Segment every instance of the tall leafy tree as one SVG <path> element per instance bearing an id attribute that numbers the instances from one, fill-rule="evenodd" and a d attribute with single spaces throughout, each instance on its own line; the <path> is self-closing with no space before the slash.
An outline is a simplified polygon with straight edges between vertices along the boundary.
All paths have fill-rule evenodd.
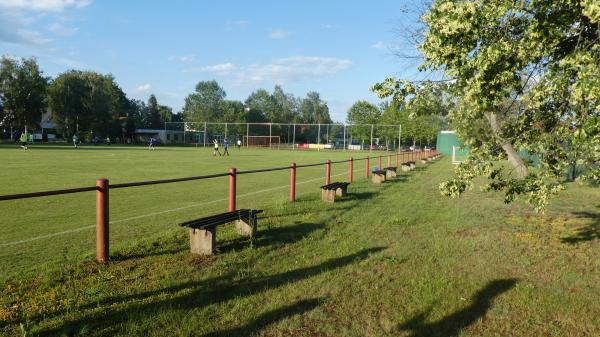
<path id="1" fill-rule="evenodd" d="M 274 88 L 272 96 L 275 102 L 278 113 L 278 120 L 282 122 L 298 122 L 300 118 L 298 111 L 298 101 L 293 95 L 284 92 L 281 86 L 277 85 Z"/>
<path id="2" fill-rule="evenodd" d="M 183 109 L 184 118 L 186 122 L 198 122 L 217 121 L 220 115 L 220 104 L 226 98 L 226 93 L 215 80 L 209 81 L 200 81 L 195 88 L 195 92 L 186 97 Z"/>
<path id="3" fill-rule="evenodd" d="M 0 125 L 11 125 L 15 124 L 21 126 L 37 127 L 41 121 L 41 117 L 47 106 L 46 95 L 48 84 L 48 78 L 43 75 L 38 66 L 37 62 L 35 58 L 17 60 L 3 56 L 0 60 L 0 102 L 3 107 L 0 111 Z"/>
<path id="4" fill-rule="evenodd" d="M 329 109 L 327 103 L 322 100 L 318 92 L 312 91 L 307 93 L 306 97 L 302 99 L 299 108 L 299 112 L 302 118 L 302 123 L 323 124 L 332 123 L 329 113 Z M 322 133 L 318 133 L 319 128 L 312 127 L 300 131 L 300 135 L 297 134 L 297 139 L 301 139 L 312 142 L 317 140 L 324 141 L 327 134 L 326 128 L 320 128 Z"/>
<path id="5" fill-rule="evenodd" d="M 150 94 L 147 104 L 147 119 L 146 126 L 153 129 L 159 128 L 163 126 L 163 123 L 161 123 L 161 116 L 158 102 L 154 94 Z"/>
<path id="6" fill-rule="evenodd" d="M 104 75 L 89 71 L 82 71 L 72 70 L 61 74 L 53 81 L 48 90 L 49 104 L 53 112 L 53 120 L 63 132 L 69 135 L 78 130 L 93 131 L 104 133 L 108 133 L 112 121 L 119 116 L 119 96 L 115 89 L 114 78 L 110 75 Z"/>
<path id="7" fill-rule="evenodd" d="M 347 122 L 351 124 L 379 124 L 382 116 L 382 111 L 375 105 L 367 101 L 361 100 L 354 103 L 347 112 Z M 353 137 L 357 139 L 362 143 L 369 143 L 371 138 L 371 127 L 366 125 L 359 125 L 351 127 Z"/>
<path id="8" fill-rule="evenodd" d="M 255 110 L 259 110 L 265 117 L 268 122 L 281 122 L 280 114 L 281 113 L 278 108 L 277 103 L 275 99 L 267 90 L 263 89 L 258 89 L 250 94 L 245 103 L 248 108 Z"/>
<path id="9" fill-rule="evenodd" d="M 168 106 L 159 104 L 158 107 L 160 122 L 161 125 L 166 122 L 172 122 L 173 120 L 173 115 L 172 108 Z"/>
<path id="10" fill-rule="evenodd" d="M 320 124 L 333 123 L 329 114 L 329 110 L 328 106 L 326 102 L 322 100 L 319 93 L 314 91 L 312 91 L 307 93 L 306 97 L 302 99 L 299 110 L 302 117 L 303 122 L 308 123 L 322 123 Z"/>
<path id="11" fill-rule="evenodd" d="M 457 196 L 471 188 L 475 177 L 483 175 L 490 180 L 484 188 L 505 191 L 505 202 L 511 202 L 518 194 L 526 195 L 527 199 L 537 210 L 543 210 L 551 194 L 560 191 L 567 167 L 576 164 L 586 165 L 590 170 L 589 178 L 600 178 L 598 163 L 600 156 L 597 145 L 600 141 L 600 3 L 596 0 L 569 1 L 537 0 L 514 1 L 510 0 L 485 1 L 481 0 L 463 1 L 436 0 L 423 18 L 424 38 L 420 47 L 425 61 L 423 68 L 441 71 L 451 80 L 451 90 L 459 97 L 450 117 L 460 137 L 470 149 L 468 161 L 458 167 L 455 177 L 440 186 L 445 195 Z M 382 97 L 391 96 L 402 100 L 422 94 L 421 85 L 389 78 L 372 88 Z M 539 158 L 539 166 L 536 170 L 518 153 L 523 150 Z M 498 164 L 497 159 L 508 159 L 513 169 L 508 171 Z M 480 132 L 483 125 L 487 132 Z"/>

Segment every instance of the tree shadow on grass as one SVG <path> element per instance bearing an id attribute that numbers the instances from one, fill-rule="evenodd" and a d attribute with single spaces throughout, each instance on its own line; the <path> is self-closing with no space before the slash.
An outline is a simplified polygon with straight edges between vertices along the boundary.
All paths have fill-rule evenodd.
<path id="1" fill-rule="evenodd" d="M 576 233 L 568 237 L 561 238 L 561 242 L 571 244 L 575 244 L 586 241 L 591 241 L 596 239 L 600 239 L 600 213 L 588 212 L 575 212 L 574 215 L 579 218 L 589 219 L 590 223 L 577 229 Z"/>
<path id="2" fill-rule="evenodd" d="M 133 300 L 137 302 L 118 309 L 118 303 L 104 303 L 105 310 L 96 310 L 92 312 L 80 312 L 80 317 L 72 320 L 63 320 L 59 327 L 37 332 L 40 336 L 68 335 L 67 336 L 77 335 L 86 330 L 102 331 L 103 335 L 111 335 L 119 332 L 120 325 L 141 316 L 150 317 L 166 311 L 186 312 L 212 305 L 256 294 L 292 283 L 310 278 L 329 271 L 347 266 L 365 260 L 372 254 L 382 251 L 384 247 L 367 248 L 353 254 L 337 258 L 333 258 L 314 266 L 297 269 L 278 274 L 235 281 L 233 273 L 209 280 L 197 281 L 153 291 L 114 299 L 118 302 L 122 300 Z M 158 297 L 162 299 L 155 300 L 151 297 Z"/>
<path id="3" fill-rule="evenodd" d="M 317 299 L 313 299 L 298 301 L 293 304 L 276 309 L 263 314 L 254 320 L 242 326 L 235 328 L 213 332 L 204 335 L 201 337 L 236 336 L 250 336 L 260 331 L 269 325 L 282 320 L 286 318 L 305 313 L 315 308 L 324 301 L 319 298 Z"/>
<path id="4" fill-rule="evenodd" d="M 434 322 L 426 323 L 425 320 L 431 309 L 421 312 L 397 327 L 398 330 L 412 331 L 411 337 L 453 337 L 458 336 L 463 329 L 473 324 L 480 318 L 484 316 L 491 306 L 491 301 L 496 297 L 503 293 L 508 291 L 516 285 L 518 279 L 498 279 L 490 282 L 482 289 L 477 292 L 473 301 L 470 305 L 463 309 Z"/>

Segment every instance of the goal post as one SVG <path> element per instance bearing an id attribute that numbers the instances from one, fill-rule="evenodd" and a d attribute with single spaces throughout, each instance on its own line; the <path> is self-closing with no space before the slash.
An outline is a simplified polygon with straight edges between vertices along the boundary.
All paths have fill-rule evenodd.
<path id="1" fill-rule="evenodd" d="M 251 146 L 254 147 L 266 147 L 270 148 L 275 147 L 280 147 L 280 136 L 248 136 L 244 135 L 243 138 L 243 145 L 247 147 Z"/>
<path id="2" fill-rule="evenodd" d="M 468 152 L 467 150 L 462 148 L 463 147 L 456 146 L 452 146 L 452 164 L 457 165 L 461 163 L 466 159 Z"/>

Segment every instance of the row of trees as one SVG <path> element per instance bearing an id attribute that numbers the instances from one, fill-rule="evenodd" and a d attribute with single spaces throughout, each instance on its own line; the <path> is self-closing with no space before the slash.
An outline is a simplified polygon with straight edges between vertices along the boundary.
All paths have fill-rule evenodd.
<path id="1" fill-rule="evenodd" d="M 135 128 L 154 128 L 161 127 L 165 121 L 170 121 L 174 118 L 171 107 L 159 104 L 155 96 L 151 94 L 147 103 L 139 100 L 129 99 L 115 81 L 113 75 L 105 75 L 90 71 L 69 70 L 52 79 L 43 75 L 34 58 L 18 60 L 2 56 L 0 63 L 0 126 L 8 127 L 36 129 L 40 126 L 43 113 L 49 109 L 52 111 L 52 121 L 56 127 L 64 136 L 68 136 L 80 130 L 91 131 L 104 135 L 116 137 L 124 134 L 131 135 Z"/>
<path id="2" fill-rule="evenodd" d="M 365 100 L 358 101 L 352 105 L 347 114 L 347 122 L 354 124 L 374 124 L 373 137 L 384 139 L 386 144 L 399 138 L 399 130 L 387 125 L 401 125 L 401 143 L 414 145 L 424 143 L 430 146 L 435 139 L 439 130 L 446 126 L 446 116 L 453 107 L 455 101 L 444 86 L 430 86 L 419 99 L 408 102 L 397 100 L 386 101 L 377 106 Z M 353 136 L 363 143 L 369 143 L 371 136 L 371 128 L 367 126 L 358 126 L 352 128 Z"/>
<path id="3" fill-rule="evenodd" d="M 327 103 L 321 99 L 320 94 L 314 91 L 308 92 L 304 98 L 297 97 L 292 94 L 284 92 L 281 86 L 276 85 L 271 93 L 264 89 L 259 89 L 251 93 L 244 102 L 226 99 L 226 92 L 215 80 L 199 82 L 196 86 L 195 91 L 187 96 L 182 112 L 184 121 L 190 123 L 188 130 L 200 131 L 201 125 L 194 125 L 193 123 L 211 122 L 232 123 L 317 123 L 325 124 L 332 123 Z M 331 134 L 324 127 L 319 135 L 319 128 L 297 128 L 296 133 L 289 127 L 275 125 L 271 127 L 265 126 L 253 126 L 250 135 L 267 135 L 278 136 L 282 142 L 291 142 L 293 136 L 297 142 L 317 141 L 326 142 L 326 137 Z M 244 125 L 230 125 L 227 132 L 230 136 L 242 138 L 248 131 Z M 214 134 L 225 134 L 224 126 L 212 126 L 210 131 Z"/>
<path id="4" fill-rule="evenodd" d="M 197 84 L 194 92 L 187 96 L 181 113 L 174 114 L 170 107 L 159 104 L 155 96 L 151 94 L 147 102 L 128 98 L 112 76 L 89 71 L 69 70 L 59 75 L 54 79 L 44 76 L 34 58 L 17 60 L 3 56 L 0 61 L 0 127 L 8 127 L 36 129 L 40 126 L 43 113 L 49 109 L 52 111 L 52 121 L 60 133 L 67 137 L 81 130 L 90 131 L 115 137 L 122 135 L 131 136 L 136 128 L 163 128 L 165 122 L 284 122 L 307 123 L 332 123 L 327 102 L 322 100 L 318 92 L 309 92 L 304 99 L 285 92 L 280 86 L 275 86 L 272 93 L 262 89 L 252 92 L 244 102 L 226 99 L 226 91 L 215 81 L 202 81 Z"/>
<path id="5" fill-rule="evenodd" d="M 196 86 L 195 91 L 186 97 L 183 109 L 183 117 L 186 122 L 242 122 L 305 123 L 332 123 L 327 103 L 322 100 L 318 92 L 310 91 L 305 98 L 296 97 L 292 94 L 285 93 L 279 84 L 275 86 L 272 94 L 264 89 L 259 89 L 251 93 L 244 102 L 226 99 L 226 91 L 215 81 L 200 81 Z"/>

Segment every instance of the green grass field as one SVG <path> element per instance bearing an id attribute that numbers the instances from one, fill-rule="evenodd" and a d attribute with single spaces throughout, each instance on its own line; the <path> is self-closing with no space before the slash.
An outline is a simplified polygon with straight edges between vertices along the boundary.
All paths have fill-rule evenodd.
<path id="1" fill-rule="evenodd" d="M 108 178 L 111 184 L 117 183 L 193 176 L 227 172 L 231 166 L 241 170 L 287 166 L 293 161 L 306 164 L 348 158 L 351 154 L 339 152 L 312 152 L 252 149 L 232 150 L 229 157 L 212 157 L 212 149 L 166 147 L 151 151 L 142 147 L 83 147 L 77 150 L 63 146 L 35 146 L 26 151 L 6 146 L 0 148 L 0 156 L 4 160 L 0 180 L 0 194 L 20 193 L 94 185 L 97 178 Z M 94 253 L 95 237 L 95 192 L 0 202 L 0 263 L 5 271 L 0 280 L 27 270 L 36 271 L 38 266 L 80 259 Z M 128 247 L 141 239 L 160 236 L 177 228 L 178 223 L 227 209 L 228 177 L 215 179 L 114 190 L 110 193 L 111 243 L 115 249 Z M 240 175 L 237 182 L 238 208 L 256 208 L 269 202 L 285 200 L 289 190 L 289 171 L 279 171 L 260 174 Z M 324 166 L 297 169 L 298 195 L 314 191 L 322 184 L 325 171 Z M 348 164 L 332 165 L 332 175 L 346 175 Z M 364 164 L 360 161 L 355 168 L 357 176 L 363 173 Z M 363 157 L 367 153 L 355 153 L 354 156 Z"/>
<path id="2" fill-rule="evenodd" d="M 230 225 L 218 231 L 218 253 L 210 258 L 190 256 L 187 232 L 175 225 L 179 222 L 226 209 L 226 178 L 111 191 L 111 262 L 103 266 L 93 262 L 94 193 L 0 202 L 0 263 L 2 270 L 0 313 L 0 335 L 12 336 L 26 333 L 43 336 L 405 336 L 600 336 L 600 230 L 599 189 L 573 183 L 550 207 L 545 215 L 534 214 L 524 203 L 503 204 L 501 195 L 473 191 L 457 201 L 440 196 L 437 184 L 451 175 L 450 157 L 441 159 L 378 186 L 363 178 L 363 163 L 356 163 L 355 181 L 347 197 L 334 204 L 321 203 L 318 187 L 322 182 L 324 167 L 298 169 L 299 201 L 287 203 L 288 171 L 238 177 L 238 206 L 265 209 L 259 221 L 259 235 L 253 240 L 237 237 Z M 233 151 L 231 158 L 213 158 L 208 150 L 191 148 L 165 148 L 152 152 L 139 148 L 36 148 L 26 152 L 0 147 L 3 169 L 0 178 L 0 194 L 89 185 L 98 177 L 108 177 L 112 183 L 215 173 L 235 165 L 239 170 L 347 158 L 348 153 L 251 150 Z M 345 179 L 347 165 L 333 166 L 333 174 Z M 33 237 L 50 236 L 44 240 L 27 241 Z"/>

